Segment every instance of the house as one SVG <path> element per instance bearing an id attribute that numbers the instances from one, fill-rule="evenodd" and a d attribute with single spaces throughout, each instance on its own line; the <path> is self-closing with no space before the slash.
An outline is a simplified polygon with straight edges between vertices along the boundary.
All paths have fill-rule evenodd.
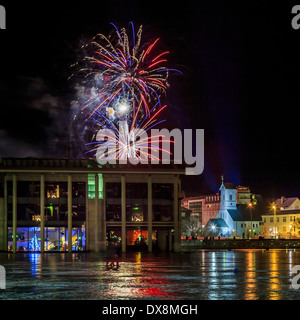
<path id="1" fill-rule="evenodd" d="M 262 230 L 264 237 L 269 238 L 300 238 L 300 201 L 298 197 L 288 198 L 282 197 L 276 200 L 273 205 L 275 207 L 271 208 L 269 207 L 262 216 L 262 221 L 263 225 Z"/>

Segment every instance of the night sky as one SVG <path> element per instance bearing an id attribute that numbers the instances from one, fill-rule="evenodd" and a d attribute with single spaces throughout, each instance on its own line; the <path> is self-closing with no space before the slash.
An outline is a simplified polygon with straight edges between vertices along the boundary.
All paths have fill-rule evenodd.
<path id="1" fill-rule="evenodd" d="M 165 100 L 168 105 L 167 118 L 169 128 L 192 129 L 205 129 L 205 170 L 201 176 L 185 178 L 182 185 L 189 195 L 217 192 L 222 173 L 226 181 L 251 187 L 251 191 L 266 197 L 300 196 L 299 144 L 300 40 L 300 30 L 292 30 L 291 23 L 293 2 L 285 1 L 274 4 L 269 1 L 252 1 L 246 5 L 225 1 L 196 1 L 86 1 L 62 6 L 62 2 L 44 1 L 38 4 L 28 1 L 18 5 L 2 0 L 7 12 L 7 30 L 0 30 L 0 101 L 1 105 L 0 128 L 0 156 L 7 157 L 49 156 L 53 157 L 82 156 L 69 148 L 69 131 L 71 127 L 70 106 L 75 94 L 73 84 L 67 80 L 71 73 L 70 67 L 77 59 L 80 53 L 80 46 L 98 33 L 108 34 L 112 30 L 111 21 L 120 27 L 129 27 L 129 22 L 133 21 L 136 27 L 143 23 L 147 39 L 160 37 L 163 47 L 170 51 L 169 64 L 183 72 L 184 76 L 172 75 L 169 80 L 171 87 Z"/>

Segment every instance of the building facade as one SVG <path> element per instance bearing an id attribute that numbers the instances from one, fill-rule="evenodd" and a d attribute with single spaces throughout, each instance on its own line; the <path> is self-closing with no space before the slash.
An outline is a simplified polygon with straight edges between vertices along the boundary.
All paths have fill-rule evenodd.
<path id="1" fill-rule="evenodd" d="M 155 246 L 163 251 L 168 250 L 180 251 L 180 201 L 182 197 L 180 177 L 185 171 L 174 166 L 167 166 L 163 168 L 159 166 L 100 166 L 95 160 L 38 159 L 28 158 L 26 159 L 0 159 L 0 168 L 1 185 L 0 192 L 0 251 L 38 251 L 42 252 L 53 251 L 92 251 L 97 252 L 105 250 L 108 245 L 117 243 L 121 246 L 124 253 L 129 246 L 145 246 L 151 252 Z"/>
<path id="2" fill-rule="evenodd" d="M 252 201 L 252 195 L 249 187 L 238 186 L 236 189 L 236 200 L 237 204 L 242 204 L 246 205 L 250 202 Z"/>
<path id="3" fill-rule="evenodd" d="M 208 195 L 205 197 L 205 201 L 202 214 L 202 225 L 205 227 L 210 219 L 215 219 L 220 209 L 220 194 L 218 193 L 215 194 Z"/>
<path id="4" fill-rule="evenodd" d="M 269 212 L 262 215 L 262 219 L 263 225 L 262 232 L 265 238 L 282 238 L 289 239 L 300 238 L 300 202 L 298 197 L 288 198 L 282 197 L 276 200 L 274 204 L 275 208 L 270 209 Z"/>
<path id="5" fill-rule="evenodd" d="M 205 204 L 205 196 L 197 196 L 195 197 L 190 197 L 182 199 L 181 204 L 184 207 L 190 210 L 191 210 L 190 218 L 193 219 L 197 219 L 202 225 L 202 217 L 203 211 Z"/>

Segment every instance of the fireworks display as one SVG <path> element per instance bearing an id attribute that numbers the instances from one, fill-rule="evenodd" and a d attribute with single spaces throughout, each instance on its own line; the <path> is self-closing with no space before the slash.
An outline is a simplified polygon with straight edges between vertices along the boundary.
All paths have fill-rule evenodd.
<path id="1" fill-rule="evenodd" d="M 142 44 L 143 27 L 141 25 L 136 34 L 132 21 L 130 25 L 131 32 L 127 32 L 124 27 L 120 30 L 113 24 L 114 30 L 108 38 L 102 34 L 97 34 L 91 42 L 83 46 L 86 56 L 76 64 L 80 78 L 78 86 L 83 87 L 85 92 L 89 92 L 88 96 L 80 110 L 87 122 L 93 121 L 92 128 L 93 132 L 92 141 L 86 146 L 95 146 L 86 153 L 96 152 L 100 144 L 94 141 L 100 128 L 108 128 L 114 132 L 117 141 L 115 153 L 118 159 L 132 156 L 135 152 L 134 144 L 138 129 L 148 131 L 154 126 L 164 121 L 158 121 L 158 116 L 165 107 L 161 103 L 161 95 L 165 95 L 169 85 L 168 81 L 169 71 L 180 71 L 166 67 L 168 51 L 157 51 L 160 38 L 156 39 L 150 43 Z M 138 144 L 140 148 L 139 157 L 154 157 L 148 151 L 144 139 L 139 139 Z M 126 122 L 127 141 L 122 140 L 123 132 L 119 131 L 119 122 Z M 157 152 L 162 150 L 158 148 Z"/>

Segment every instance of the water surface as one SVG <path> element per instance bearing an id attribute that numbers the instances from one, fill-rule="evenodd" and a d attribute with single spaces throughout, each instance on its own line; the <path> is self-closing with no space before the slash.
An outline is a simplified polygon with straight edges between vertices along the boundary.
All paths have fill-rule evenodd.
<path id="1" fill-rule="evenodd" d="M 41 254 L 36 253 L 26 254 L 0 254 L 0 264 L 6 268 L 6 290 L 0 290 L 0 299 L 18 299 L 27 300 L 31 299 L 50 300 L 54 299 L 75 300 L 122 300 L 132 299 L 229 300 L 300 300 L 300 290 L 292 288 L 291 281 L 294 274 L 290 271 L 294 265 L 300 265 L 300 250 L 236 250 L 228 251 L 220 250 L 212 251 L 201 250 L 194 252 L 168 253 L 151 254 L 147 253 L 127 253 L 120 258 L 120 268 L 116 270 L 106 269 L 106 255 L 89 253 L 59 254 L 55 253 Z"/>

